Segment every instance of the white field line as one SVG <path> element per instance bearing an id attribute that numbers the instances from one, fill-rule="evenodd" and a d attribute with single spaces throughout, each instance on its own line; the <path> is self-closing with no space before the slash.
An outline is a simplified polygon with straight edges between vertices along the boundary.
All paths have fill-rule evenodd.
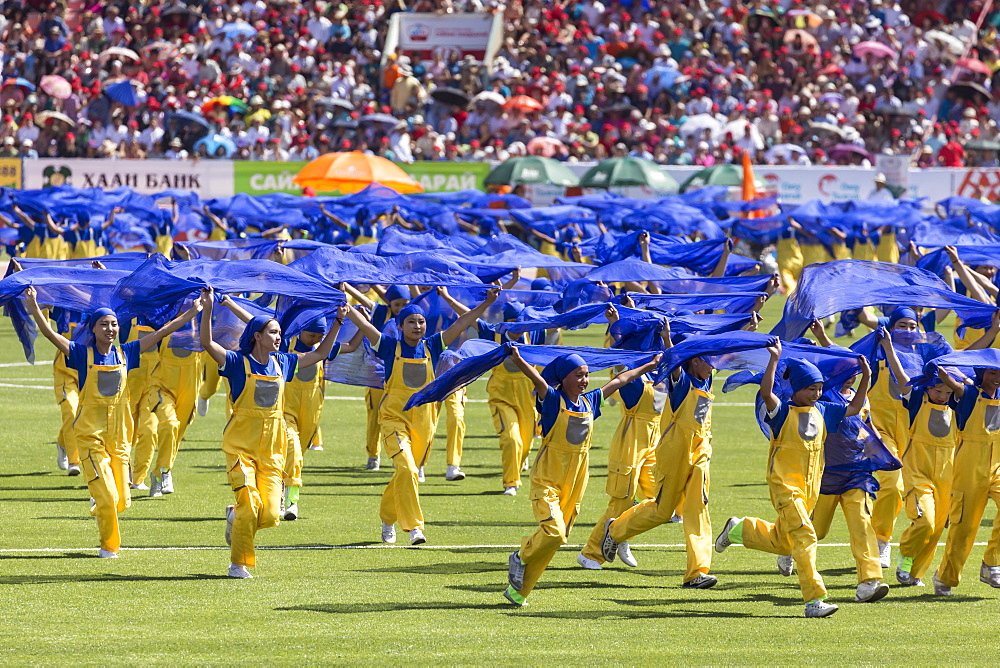
<path id="1" fill-rule="evenodd" d="M 448 545 L 422 545 L 418 547 L 403 545 L 372 544 L 368 545 L 326 545 L 304 546 L 256 546 L 255 550 L 280 551 L 303 551 L 394 549 L 450 550 L 496 549 L 501 550 L 520 548 L 519 544 Z M 123 551 L 182 551 L 231 550 L 225 546 L 161 546 L 159 547 L 122 547 Z M 0 553 L 50 553 L 91 551 L 96 548 L 92 547 L 62 548 L 0 548 Z M 652 548 L 665 548 L 676 549 L 685 548 L 686 544 L 634 544 L 633 547 L 645 549 Z M 818 547 L 850 547 L 849 543 L 821 543 Z M 578 550 L 584 548 L 580 545 L 565 545 L 562 550 Z M 984 546 L 988 543 L 974 543 L 975 546 Z M 943 547 L 945 543 L 938 543 L 938 547 Z"/>

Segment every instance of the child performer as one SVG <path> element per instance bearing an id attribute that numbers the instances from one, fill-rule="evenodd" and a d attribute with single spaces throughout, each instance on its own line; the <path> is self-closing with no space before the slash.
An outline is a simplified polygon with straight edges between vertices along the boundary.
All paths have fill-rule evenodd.
<path id="1" fill-rule="evenodd" d="M 75 371 L 78 379 L 79 403 L 73 429 L 85 479 L 92 498 L 91 514 L 96 517 L 100 535 L 100 557 L 117 558 L 120 547 L 120 538 L 117 514 L 130 506 L 129 446 L 128 439 L 130 419 L 126 378 L 128 369 L 139 367 L 140 354 L 154 348 L 159 341 L 192 319 L 201 306 L 197 303 L 162 328 L 138 340 L 119 347 L 113 344 L 119 333 L 118 318 L 111 309 L 101 308 L 91 313 L 83 325 L 92 337 L 90 345 L 71 341 L 54 331 L 39 309 L 35 288 L 29 287 L 25 290 L 26 305 L 40 331 L 66 358 L 66 366 Z"/>
<path id="2" fill-rule="evenodd" d="M 291 381 L 297 369 L 308 368 L 326 359 L 333 347 L 339 328 L 334 326 L 315 350 L 300 354 L 280 353 L 281 328 L 275 319 L 257 315 L 248 323 L 240 339 L 238 351 L 228 351 L 212 339 L 212 311 L 215 291 L 210 288 L 202 290 L 201 343 L 229 383 L 233 412 L 223 431 L 222 449 L 225 455 L 229 482 L 236 496 L 236 504 L 226 508 L 226 541 L 231 547 L 230 578 L 251 578 L 249 567 L 255 567 L 254 539 L 257 530 L 278 525 L 281 500 L 281 483 L 287 436 L 283 414 L 285 384 Z"/>
<path id="3" fill-rule="evenodd" d="M 835 613 L 839 607 L 825 602 L 827 591 L 816 566 L 817 537 L 810 517 L 818 498 L 824 464 L 823 449 L 826 433 L 837 429 L 845 416 L 859 414 L 865 403 L 871 371 L 865 358 L 859 358 L 862 374 L 858 390 L 848 405 L 820 401 L 824 380 L 820 371 L 810 362 L 789 359 L 786 372 L 792 388 L 791 400 L 783 403 L 774 392 L 775 372 L 781 353 L 780 341 L 768 348 L 770 359 L 764 372 L 759 393 L 766 410 L 766 421 L 772 433 L 767 478 L 772 503 L 778 515 L 775 524 L 756 518 L 729 518 L 716 540 L 716 551 L 722 552 L 733 543 L 774 554 L 791 554 L 796 564 L 804 600 L 806 617 L 825 617 Z"/>
<path id="4" fill-rule="evenodd" d="M 397 522 L 409 533 L 412 546 L 427 542 L 423 532 L 424 520 L 419 501 L 417 470 L 425 463 L 434 434 L 435 407 L 430 404 L 403 410 L 410 397 L 434 379 L 434 371 L 442 351 L 460 335 L 496 300 L 499 290 L 491 289 L 482 303 L 461 316 L 443 332 L 427 336 L 425 311 L 418 305 L 406 305 L 394 316 L 400 339 L 384 335 L 356 309 L 350 309 L 348 316 L 375 348 L 384 365 L 384 393 L 378 409 L 382 446 L 393 460 L 394 474 L 383 493 L 380 509 L 383 542 L 394 543 L 396 539 L 395 526 Z"/>
<path id="5" fill-rule="evenodd" d="M 531 536 L 523 539 L 520 549 L 511 554 L 508 561 L 508 586 L 503 595 L 514 605 L 522 606 L 559 547 L 566 544 L 568 536 L 577 516 L 588 478 L 589 452 L 594 420 L 600 416 L 603 401 L 622 387 L 651 370 L 659 363 L 659 355 L 645 365 L 618 375 L 602 388 L 587 392 L 589 369 L 584 359 L 576 354 L 563 355 L 550 362 L 541 373 L 521 357 L 516 345 L 511 345 L 510 357 L 521 371 L 531 380 L 536 392 L 543 442 L 531 473 L 531 496 L 534 515 L 540 526 Z"/>

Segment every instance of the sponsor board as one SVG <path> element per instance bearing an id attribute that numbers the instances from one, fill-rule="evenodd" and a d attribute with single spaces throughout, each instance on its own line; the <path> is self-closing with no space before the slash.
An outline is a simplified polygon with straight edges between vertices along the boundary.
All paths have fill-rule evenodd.
<path id="1" fill-rule="evenodd" d="M 233 192 L 233 163 L 229 161 L 118 160 L 38 158 L 23 161 L 22 169 L 24 189 L 39 189 L 67 184 L 79 188 L 92 188 L 113 189 L 125 186 L 144 194 L 151 194 L 170 189 L 175 189 L 192 191 L 205 198 L 231 196 Z"/>
<path id="2" fill-rule="evenodd" d="M 302 189 L 292 181 L 307 162 L 272 162 L 250 161 L 237 161 L 233 163 L 233 192 L 259 195 L 280 192 L 301 195 Z"/>
<path id="3" fill-rule="evenodd" d="M 489 13 L 441 15 L 430 13 L 399 13 L 398 51 L 405 53 L 419 52 L 423 57 L 429 57 L 435 53 L 449 54 L 456 53 L 460 56 L 470 54 L 478 59 L 482 59 L 487 50 L 494 24 L 495 16 Z"/>
<path id="4" fill-rule="evenodd" d="M 484 190 L 484 181 L 492 166 L 487 163 L 465 162 L 448 162 L 422 161 L 409 164 L 395 163 L 403 170 L 423 186 L 425 192 L 452 192 L 470 189 Z"/>
<path id="5" fill-rule="evenodd" d="M 0 187 L 19 188 L 22 186 L 22 160 L 19 158 L 2 158 L 0 161 Z"/>

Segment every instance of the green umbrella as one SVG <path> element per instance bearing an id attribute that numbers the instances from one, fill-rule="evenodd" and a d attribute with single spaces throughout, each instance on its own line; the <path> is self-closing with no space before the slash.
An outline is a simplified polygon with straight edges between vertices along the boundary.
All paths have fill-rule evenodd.
<path id="1" fill-rule="evenodd" d="M 523 183 L 527 184 L 544 183 L 565 187 L 578 186 L 579 178 L 564 164 L 553 159 L 539 156 L 527 156 L 510 159 L 497 166 L 486 176 L 485 184 L 505 185 L 513 183 Z"/>
<path id="2" fill-rule="evenodd" d="M 680 187 L 680 192 L 684 193 L 690 188 L 696 188 L 709 185 L 715 185 L 733 187 L 741 187 L 743 183 L 743 171 L 741 166 L 725 164 L 706 168 L 697 172 L 687 179 Z M 764 186 L 759 181 L 755 181 L 756 188 L 760 189 Z"/>
<path id="3" fill-rule="evenodd" d="M 998 151 L 1000 151 L 1000 142 L 983 139 L 978 139 L 967 143 L 964 147 L 967 150 Z"/>
<path id="4" fill-rule="evenodd" d="M 597 188 L 607 188 L 619 186 L 645 186 L 662 191 L 676 191 L 677 187 L 676 181 L 661 169 L 659 165 L 651 161 L 633 157 L 624 157 L 605 160 L 589 170 L 580 180 L 580 185 L 584 187 Z"/>

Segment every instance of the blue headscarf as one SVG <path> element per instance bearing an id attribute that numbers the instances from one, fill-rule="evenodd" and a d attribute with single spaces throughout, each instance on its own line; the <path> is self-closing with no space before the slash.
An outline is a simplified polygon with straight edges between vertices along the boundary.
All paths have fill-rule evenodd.
<path id="1" fill-rule="evenodd" d="M 541 373 L 542 377 L 550 386 L 555 387 L 559 385 L 570 374 L 578 368 L 582 366 L 588 366 L 586 361 L 580 354 L 572 353 L 558 357 L 545 366 Z"/>
<path id="2" fill-rule="evenodd" d="M 540 277 L 533 280 L 530 285 L 530 290 L 546 291 L 552 289 L 552 283 L 548 278 L 544 277 Z"/>
<path id="3" fill-rule="evenodd" d="M 87 332 L 92 332 L 94 328 L 101 318 L 109 315 L 117 317 L 115 311 L 109 308 L 103 307 L 97 309 L 89 314 L 86 326 Z"/>
<path id="4" fill-rule="evenodd" d="M 272 317 L 258 315 L 253 317 L 247 324 L 239 340 L 239 352 L 244 355 L 249 355 L 253 350 L 255 343 L 254 335 L 262 330 L 266 324 L 275 319 Z"/>
<path id="5" fill-rule="evenodd" d="M 391 285 L 385 292 L 385 296 L 384 298 L 387 304 L 391 304 L 391 302 L 399 299 L 410 300 L 410 296 L 409 291 L 397 285 Z"/>
<path id="6" fill-rule="evenodd" d="M 503 304 L 502 310 L 503 320 L 506 321 L 511 321 L 516 320 L 523 311 L 525 307 L 524 305 L 518 302 L 507 302 Z"/>
<path id="7" fill-rule="evenodd" d="M 426 318 L 426 311 L 420 306 L 416 304 L 408 304 L 400 310 L 398 314 L 395 317 L 395 322 L 397 327 L 401 328 L 406 318 L 411 315 L 417 314 Z"/>
<path id="8" fill-rule="evenodd" d="M 904 306 L 898 306 L 891 313 L 889 319 L 888 329 L 892 330 L 898 321 L 904 318 L 909 318 L 915 321 L 918 321 L 917 315 L 912 308 Z"/>
<path id="9" fill-rule="evenodd" d="M 787 360 L 786 370 L 787 376 L 792 388 L 793 393 L 797 392 L 811 385 L 824 382 L 824 377 L 820 370 L 813 364 L 805 360 L 795 359 Z"/>
<path id="10" fill-rule="evenodd" d="M 304 325 L 301 330 L 303 332 L 310 332 L 320 334 L 326 334 L 327 330 L 327 322 L 325 317 L 321 316 L 317 316 Z"/>

